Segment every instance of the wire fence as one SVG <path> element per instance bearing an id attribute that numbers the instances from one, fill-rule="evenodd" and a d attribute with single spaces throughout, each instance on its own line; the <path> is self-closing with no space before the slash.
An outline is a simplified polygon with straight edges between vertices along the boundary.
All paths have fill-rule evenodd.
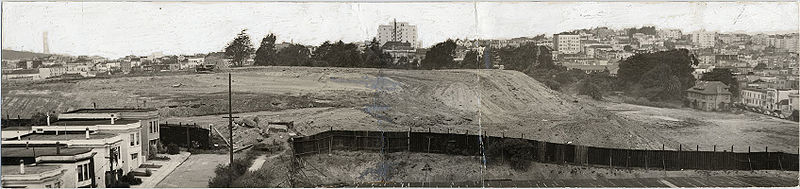
<path id="1" fill-rule="evenodd" d="M 647 150 L 607 148 L 555 143 L 526 139 L 471 134 L 467 132 L 461 133 L 438 133 L 405 131 L 407 132 L 353 131 L 331 130 L 308 136 L 296 137 L 291 139 L 293 150 L 296 156 L 301 156 L 320 153 L 329 153 L 335 150 L 371 151 L 382 152 L 415 152 L 475 156 L 481 155 L 481 150 L 489 151 L 498 146 L 492 144 L 506 142 L 512 140 L 520 140 L 527 144 L 520 146 L 526 153 L 525 159 L 535 162 L 592 166 L 673 170 L 689 169 L 700 170 L 779 170 L 798 171 L 798 154 L 793 154 L 781 152 L 738 152 L 728 151 L 670 150 Z M 487 154 L 487 159 L 507 158 L 510 154 Z M 484 148 L 480 148 L 482 139 Z"/>

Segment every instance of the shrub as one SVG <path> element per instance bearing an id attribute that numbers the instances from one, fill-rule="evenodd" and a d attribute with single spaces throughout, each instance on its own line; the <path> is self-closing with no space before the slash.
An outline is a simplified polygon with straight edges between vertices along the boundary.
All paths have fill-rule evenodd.
<path id="1" fill-rule="evenodd" d="M 269 172 L 265 169 L 257 171 L 251 172 L 246 173 L 239 178 L 234 181 L 232 187 L 243 188 L 259 188 L 272 187 L 271 183 L 273 179 L 272 173 Z"/>
<path id="2" fill-rule="evenodd" d="M 149 177 L 150 176 L 152 176 L 152 173 L 151 169 L 147 169 L 146 168 L 145 175 Z"/>
<path id="3" fill-rule="evenodd" d="M 173 155 L 178 154 L 180 153 L 180 149 L 177 144 L 171 143 L 167 145 L 167 153 Z"/>
<path id="4" fill-rule="evenodd" d="M 505 159 L 511 168 L 517 170 L 526 171 L 530 164 L 531 159 L 529 159 L 532 155 L 533 145 L 525 140 L 519 139 L 502 139 L 502 140 L 492 143 L 488 147 L 486 152 L 487 156 L 494 159 L 501 158 Z"/>
<path id="5" fill-rule="evenodd" d="M 138 185 L 142 183 L 142 181 L 140 178 L 136 178 L 133 172 L 129 172 L 129 173 L 123 176 L 120 180 L 121 182 L 126 183 L 130 185 Z"/>
<path id="6" fill-rule="evenodd" d="M 232 178 L 234 181 L 247 172 L 249 167 L 252 163 L 253 158 L 245 157 L 246 158 L 238 159 L 234 160 L 233 165 L 233 174 L 231 174 L 231 166 L 225 165 L 218 165 L 215 170 L 215 176 L 209 180 L 209 188 L 220 188 L 227 187 Z"/>
<path id="7" fill-rule="evenodd" d="M 580 86 L 579 90 L 579 94 L 583 95 L 587 95 L 589 96 L 595 100 L 602 100 L 602 93 L 599 87 L 595 84 L 589 81 L 584 80 Z"/>

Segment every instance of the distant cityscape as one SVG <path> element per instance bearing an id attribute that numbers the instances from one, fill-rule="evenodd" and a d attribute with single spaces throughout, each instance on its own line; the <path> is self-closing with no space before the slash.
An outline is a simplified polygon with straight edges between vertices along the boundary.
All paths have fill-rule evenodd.
<path id="1" fill-rule="evenodd" d="M 533 44 L 546 47 L 550 50 L 555 64 L 589 73 L 608 71 L 611 76 L 616 75 L 620 62 L 637 54 L 650 53 L 675 49 L 688 49 L 698 61 L 693 74 L 698 80 L 704 74 L 716 69 L 727 69 L 733 73 L 739 84 L 740 98 L 737 102 L 753 107 L 758 107 L 758 111 L 780 117 L 785 117 L 798 108 L 798 75 L 800 71 L 798 64 L 798 33 L 776 34 L 759 34 L 723 33 L 704 31 L 685 33 L 678 29 L 663 29 L 649 26 L 639 28 L 613 29 L 605 27 L 568 31 L 552 35 L 542 35 L 509 39 L 453 39 L 457 45 L 453 61 L 463 61 L 468 51 L 477 52 L 478 57 L 483 57 L 485 53 L 489 53 L 487 68 L 503 69 L 503 60 L 494 52 L 498 49 L 518 47 L 525 44 Z M 232 67 L 232 58 L 221 52 L 186 55 L 167 55 L 157 52 L 147 56 L 132 55 L 116 59 L 109 59 L 98 56 L 72 56 L 50 55 L 46 31 L 43 35 L 44 55 L 33 57 L 2 60 L 3 80 L 47 80 L 92 77 L 110 77 L 115 75 L 142 74 L 161 72 L 199 72 Z M 378 33 L 374 39 L 380 44 L 383 52 L 390 55 L 393 64 L 418 64 L 424 59 L 428 49 L 422 47 L 416 25 L 395 20 L 377 27 Z M 362 53 L 372 40 L 354 43 Z M 277 51 L 293 45 L 293 43 L 282 42 L 274 45 Z M 254 66 L 255 54 L 243 62 L 243 66 Z M 310 57 L 318 46 L 304 45 Z M 716 109 L 719 107 L 708 107 L 700 109 Z"/>

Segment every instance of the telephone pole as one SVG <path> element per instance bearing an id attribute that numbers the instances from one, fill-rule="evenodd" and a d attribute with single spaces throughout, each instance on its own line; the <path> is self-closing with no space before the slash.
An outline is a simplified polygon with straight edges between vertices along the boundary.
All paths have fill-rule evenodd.
<path id="1" fill-rule="evenodd" d="M 233 166 L 234 160 L 234 151 L 233 130 L 233 119 L 239 117 L 233 117 L 232 114 L 232 82 L 231 73 L 229 73 L 229 115 L 226 117 L 222 117 L 224 118 L 228 118 L 229 120 L 229 143 L 230 141 L 229 148 L 230 159 L 229 164 L 229 182 L 227 183 L 228 187 L 231 187 L 233 180 L 234 170 Z"/>

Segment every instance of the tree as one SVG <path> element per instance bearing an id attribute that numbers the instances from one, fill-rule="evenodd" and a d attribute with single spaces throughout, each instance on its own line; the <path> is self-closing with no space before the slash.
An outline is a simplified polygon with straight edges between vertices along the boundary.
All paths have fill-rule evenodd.
<path id="1" fill-rule="evenodd" d="M 316 61 L 315 66 L 349 67 L 363 67 L 363 61 L 362 56 L 359 50 L 357 45 L 350 43 L 346 43 L 339 41 L 335 43 L 331 43 L 327 41 L 320 45 L 314 53 L 313 59 Z"/>
<path id="2" fill-rule="evenodd" d="M 312 66 L 312 62 L 310 58 L 310 53 L 309 49 L 301 45 L 293 44 L 289 46 L 280 50 L 277 54 L 275 59 L 276 61 L 276 65 L 285 66 Z"/>
<path id="3" fill-rule="evenodd" d="M 473 51 L 468 51 L 465 56 L 463 61 L 461 63 L 461 68 L 470 69 L 476 69 L 480 68 L 480 64 L 479 59 L 477 52 Z"/>
<path id="4" fill-rule="evenodd" d="M 436 69 L 449 68 L 454 67 L 455 63 L 453 59 L 454 53 L 455 55 L 456 44 L 453 40 L 449 39 L 444 42 L 439 43 L 435 45 L 427 52 L 426 51 L 425 59 L 422 60 L 421 65 L 422 69 Z"/>
<path id="5" fill-rule="evenodd" d="M 233 41 L 229 43 L 225 50 L 225 55 L 233 58 L 233 65 L 238 66 L 242 66 L 245 60 L 247 60 L 252 53 L 253 53 L 254 49 L 249 36 L 245 33 L 246 29 L 243 29 L 237 36 Z"/>
<path id="6" fill-rule="evenodd" d="M 695 69 L 691 67 L 698 64 L 698 60 L 685 49 L 679 49 L 675 50 L 665 51 L 660 52 L 637 54 L 621 62 L 619 66 L 618 74 L 618 86 L 640 96 L 647 97 L 651 100 L 672 100 L 677 101 L 681 100 L 686 89 L 690 88 L 694 85 L 695 79 L 692 73 Z"/>
<path id="7" fill-rule="evenodd" d="M 377 68 L 385 68 L 389 66 L 392 61 L 393 61 L 391 57 L 388 53 L 384 53 L 380 43 L 378 42 L 376 38 L 373 38 L 371 42 L 367 46 L 367 48 L 363 54 L 364 58 L 363 57 L 364 63 L 364 67 Z"/>
<path id="8" fill-rule="evenodd" d="M 752 69 L 757 70 L 763 70 L 767 68 L 767 65 L 764 63 L 759 63 Z"/>
<path id="9" fill-rule="evenodd" d="M 733 95 L 731 96 L 735 98 L 739 96 L 739 88 L 737 79 L 735 78 L 729 69 L 722 69 L 716 68 L 718 69 L 714 69 L 710 72 L 704 73 L 701 78 L 702 81 L 719 81 L 729 86 L 729 90 L 732 94 Z"/>
<path id="10" fill-rule="evenodd" d="M 270 33 L 262 39 L 261 43 L 259 47 L 255 53 L 256 55 L 254 59 L 254 64 L 259 66 L 276 65 L 275 61 L 276 59 L 275 57 L 277 53 L 275 47 L 276 36 L 274 34 Z"/>

